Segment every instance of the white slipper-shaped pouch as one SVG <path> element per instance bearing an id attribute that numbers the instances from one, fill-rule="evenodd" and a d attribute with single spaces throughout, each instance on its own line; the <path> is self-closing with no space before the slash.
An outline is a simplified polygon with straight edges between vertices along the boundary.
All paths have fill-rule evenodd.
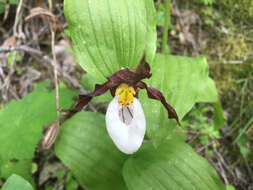
<path id="1" fill-rule="evenodd" d="M 109 134 L 114 143 L 118 148 L 121 151 L 127 154 L 131 154 L 135 152 L 139 149 L 142 144 L 144 137 L 146 129 L 146 125 L 145 116 L 141 105 L 137 98 L 134 98 L 132 103 L 128 105 L 121 105 L 119 102 L 119 95 L 116 95 L 110 103 L 107 110 L 106 115 L 106 127 Z"/>

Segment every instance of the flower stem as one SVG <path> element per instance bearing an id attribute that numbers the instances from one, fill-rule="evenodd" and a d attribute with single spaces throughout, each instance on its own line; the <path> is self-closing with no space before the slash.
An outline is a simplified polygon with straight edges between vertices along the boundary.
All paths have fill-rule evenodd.
<path id="1" fill-rule="evenodd" d="M 170 49 L 168 44 L 167 43 L 168 33 L 169 25 L 171 25 L 170 20 L 170 12 L 171 0 L 165 0 L 165 10 L 164 8 L 165 13 L 164 16 L 165 14 L 165 19 L 163 33 L 162 49 L 162 53 L 164 54 L 168 54 L 170 53 Z"/>

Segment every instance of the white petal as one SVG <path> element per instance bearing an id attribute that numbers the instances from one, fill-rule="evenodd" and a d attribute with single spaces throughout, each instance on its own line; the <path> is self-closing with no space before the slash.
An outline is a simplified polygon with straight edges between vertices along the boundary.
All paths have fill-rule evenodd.
<path id="1" fill-rule="evenodd" d="M 129 124 L 124 123 L 120 118 L 120 116 L 119 111 L 121 107 L 118 102 L 118 96 L 115 96 L 113 100 L 110 103 L 107 110 L 106 115 L 106 127 L 108 132 L 114 143 L 118 148 L 121 151 L 127 154 L 131 154 L 137 151 L 140 147 L 143 141 L 144 135 L 145 135 L 146 125 L 145 117 L 140 102 L 135 97 L 132 104 L 133 116 L 133 118 Z"/>

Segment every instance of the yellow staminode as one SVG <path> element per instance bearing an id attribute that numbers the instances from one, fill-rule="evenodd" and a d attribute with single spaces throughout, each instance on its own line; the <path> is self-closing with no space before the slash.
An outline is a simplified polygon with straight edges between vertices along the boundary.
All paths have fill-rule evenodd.
<path id="1" fill-rule="evenodd" d="M 134 96 L 136 93 L 133 87 L 126 85 L 128 84 L 122 83 L 116 90 L 115 94 L 116 96 L 119 95 L 119 97 L 118 101 L 120 105 L 125 106 L 123 105 L 128 105 L 132 104 L 133 100 L 134 100 Z"/>

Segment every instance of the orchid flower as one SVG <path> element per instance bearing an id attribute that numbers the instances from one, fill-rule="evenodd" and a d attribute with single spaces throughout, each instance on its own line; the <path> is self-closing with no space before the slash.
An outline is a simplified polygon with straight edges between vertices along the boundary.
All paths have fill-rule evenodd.
<path id="1" fill-rule="evenodd" d="M 137 98 L 133 97 L 136 93 L 133 87 L 128 86 L 127 84 L 123 83 L 116 89 L 115 96 L 109 105 L 106 114 L 106 124 L 107 130 L 110 136 L 115 144 L 118 148 L 118 149 L 127 154 L 133 153 L 137 151 L 141 145 L 145 134 L 146 127 L 146 123 L 144 113 L 140 103 Z"/>
<path id="2" fill-rule="evenodd" d="M 93 97 L 101 95 L 110 90 L 112 95 L 114 98 L 109 104 L 106 114 L 106 127 L 110 137 L 119 150 L 127 154 L 131 154 L 137 151 L 140 147 L 143 141 L 146 129 L 146 122 L 143 110 L 141 104 L 138 99 L 138 88 L 142 89 L 146 89 L 149 98 L 159 100 L 164 106 L 168 112 L 168 117 L 176 119 L 176 120 L 179 125 L 178 117 L 174 108 L 167 103 L 164 97 L 161 92 L 154 88 L 148 86 L 140 80 L 151 77 L 150 68 L 148 64 L 145 60 L 145 56 L 144 56 L 137 67 L 138 68 L 133 69 L 125 68 L 127 69 L 122 69 L 116 72 L 111 76 L 107 78 L 109 79 L 104 84 L 95 86 L 95 90 L 91 93 L 84 95 L 80 95 L 77 103 L 75 107 L 69 113 L 68 117 L 70 117 L 75 113 L 81 110 Z"/>

